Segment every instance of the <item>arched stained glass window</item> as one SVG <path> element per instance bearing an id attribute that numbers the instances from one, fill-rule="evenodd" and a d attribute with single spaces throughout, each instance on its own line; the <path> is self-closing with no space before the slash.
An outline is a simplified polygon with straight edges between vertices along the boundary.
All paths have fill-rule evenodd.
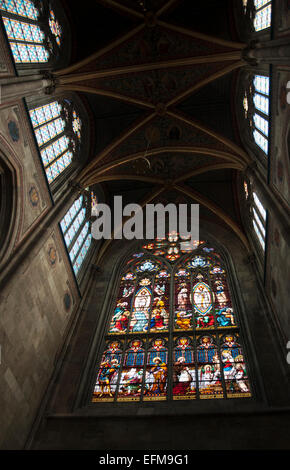
<path id="1" fill-rule="evenodd" d="M 90 230 L 90 222 L 88 221 L 86 205 L 85 204 L 84 197 L 81 195 L 73 204 L 61 221 L 60 225 L 68 251 L 69 255 L 75 274 L 77 275 L 84 261 L 92 242 L 92 236 Z"/>
<path id="2" fill-rule="evenodd" d="M 12 53 L 16 64 L 22 63 L 24 64 L 43 63 L 48 62 L 53 55 L 55 50 L 55 44 L 60 48 L 61 42 L 62 31 L 52 9 L 49 13 L 48 28 L 46 28 L 47 16 L 44 4 L 40 4 L 40 9 L 36 8 L 33 2 L 29 0 L 0 0 L 0 10 Z M 47 30 L 47 34 L 43 33 Z"/>
<path id="3" fill-rule="evenodd" d="M 164 240 L 160 251 L 160 239 L 144 246 L 142 251 L 132 256 L 130 264 L 126 264 L 121 276 L 118 294 L 114 303 L 105 338 L 105 344 L 98 369 L 92 402 L 183 400 L 251 397 L 250 387 L 242 344 L 238 314 L 233 302 L 225 266 L 219 253 L 206 242 L 197 242 L 193 244 L 190 254 L 183 254 L 175 260 L 168 258 L 168 246 L 174 242 L 178 248 L 182 241 L 178 234 L 174 232 Z M 163 250 L 163 255 L 153 255 Z"/>
<path id="4" fill-rule="evenodd" d="M 78 152 L 81 139 L 81 121 L 73 107 L 72 103 L 65 99 L 61 104 L 58 100 L 50 103 L 30 110 L 29 113 L 44 166 L 49 184 L 53 182 L 71 163 L 74 155 Z M 76 119 L 79 126 L 75 129 L 74 122 Z"/>

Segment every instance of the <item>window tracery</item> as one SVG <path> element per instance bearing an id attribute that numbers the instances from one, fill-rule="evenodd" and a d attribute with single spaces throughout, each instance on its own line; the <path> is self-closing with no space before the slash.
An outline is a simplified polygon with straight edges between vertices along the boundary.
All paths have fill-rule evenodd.
<path id="1" fill-rule="evenodd" d="M 14 60 L 16 64 L 24 64 L 45 63 L 49 61 L 60 46 L 62 41 L 62 29 L 52 8 L 47 15 L 46 6 L 41 2 L 37 8 L 32 0 L 0 0 L 0 11 Z"/>
<path id="2" fill-rule="evenodd" d="M 81 141 L 81 121 L 74 108 L 73 103 L 69 100 L 54 101 L 45 105 L 29 110 L 30 117 L 46 174 L 49 183 L 51 183 L 71 164 L 74 157 L 78 154 Z M 73 123 L 77 121 L 77 127 Z"/>
<path id="3" fill-rule="evenodd" d="M 251 397 L 251 393 L 241 341 L 238 315 L 232 301 L 225 266 L 219 253 L 206 242 L 197 243 L 190 253 L 174 260 L 167 258 L 167 251 L 160 255 L 160 239 L 143 246 L 144 252 L 138 252 L 126 266 L 121 276 L 119 291 L 109 323 L 106 336 L 106 342 L 98 369 L 92 402 L 135 401 L 152 401 Z M 176 243 L 179 237 L 175 232 L 162 241 L 167 249 L 173 239 Z"/>

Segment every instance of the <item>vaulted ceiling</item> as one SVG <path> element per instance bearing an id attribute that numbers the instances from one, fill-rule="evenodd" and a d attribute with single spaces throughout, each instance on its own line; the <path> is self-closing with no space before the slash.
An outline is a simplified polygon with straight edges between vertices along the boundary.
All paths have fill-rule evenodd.
<path id="1" fill-rule="evenodd" d="M 245 64 L 242 58 L 242 51 L 245 45 L 239 42 L 235 32 L 231 1 L 221 0 L 193 1 L 161 0 L 83 0 L 81 5 L 62 0 L 72 25 L 73 41 L 72 65 L 57 72 L 59 88 L 64 91 L 75 91 L 81 94 L 89 105 L 95 130 L 95 143 L 88 163 L 79 176 L 77 181 L 82 187 L 101 182 L 110 198 L 115 194 L 122 194 L 126 202 L 146 203 L 163 201 L 176 202 L 192 200 L 201 204 L 201 216 L 230 226 L 247 246 L 247 241 L 240 224 L 239 210 L 236 204 L 236 174 L 247 166 L 250 160 L 241 145 L 235 122 L 234 102 L 237 73 Z"/>

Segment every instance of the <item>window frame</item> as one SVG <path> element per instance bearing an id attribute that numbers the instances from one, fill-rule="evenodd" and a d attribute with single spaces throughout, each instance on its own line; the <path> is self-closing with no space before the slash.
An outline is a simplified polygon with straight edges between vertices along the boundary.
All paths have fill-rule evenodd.
<path id="1" fill-rule="evenodd" d="M 104 316 L 101 329 L 103 333 L 102 341 L 97 348 L 97 354 L 94 354 L 93 363 L 93 370 L 90 381 L 90 386 L 85 393 L 85 404 L 90 406 L 91 409 L 98 408 L 104 404 L 104 402 L 91 403 L 92 396 L 96 380 L 96 372 L 99 368 L 103 353 L 105 344 L 109 341 L 113 341 L 115 337 L 112 334 L 111 338 L 107 333 L 118 295 L 120 284 L 121 275 L 126 268 L 128 259 L 132 258 L 132 249 L 126 258 L 126 262 L 122 262 L 116 273 L 114 273 L 114 280 L 112 285 L 108 287 L 105 301 L 103 302 L 102 317 Z M 257 392 L 252 379 L 253 375 L 251 371 L 252 367 L 247 353 L 249 345 L 247 336 L 244 332 L 245 324 L 245 318 L 242 318 L 243 314 L 243 310 L 240 306 L 240 300 L 237 295 L 235 282 L 236 282 L 234 267 L 229 261 L 228 254 L 225 254 L 224 249 L 218 247 L 216 249 L 221 256 L 223 264 L 227 274 L 227 280 L 231 294 L 232 305 L 235 311 L 239 311 L 237 315 L 239 319 L 237 329 L 239 331 L 243 346 L 244 356 L 251 388 L 252 396 L 245 400 L 241 398 L 235 398 L 235 400 L 246 402 L 254 400 L 257 396 Z M 180 403 L 180 406 L 186 402 L 186 406 L 190 402 L 191 406 L 195 407 L 202 402 L 207 402 L 207 400 L 193 399 L 191 400 L 174 400 L 174 403 Z M 204 335 L 213 333 L 213 332 L 226 334 L 227 329 L 224 331 L 216 329 L 212 330 L 198 331 L 192 330 L 192 335 Z M 155 402 L 151 401 L 139 401 L 137 402 L 139 406 L 160 406 L 160 401 Z M 191 333 L 184 331 L 178 332 L 170 331 L 172 338 L 178 336 L 189 336 Z M 184 254 L 174 265 L 174 272 L 190 254 Z M 156 256 L 151 259 L 159 260 L 170 268 L 171 264 L 158 256 Z M 123 402 L 115 401 L 106 404 L 106 408 L 111 405 L 115 407 L 117 402 L 121 407 Z M 210 402 L 227 402 L 232 398 L 226 398 L 218 400 L 211 399 Z M 168 398 L 161 402 L 169 407 L 173 400 Z M 164 336 L 169 336 L 169 333 L 160 333 L 153 333 L 153 337 Z M 138 336 L 138 333 L 132 334 L 126 336 L 132 339 Z M 168 351 L 170 363 L 172 350 L 172 344 Z M 198 252 L 198 248 L 192 252 L 190 256 L 195 256 Z M 211 246 L 216 246 L 216 243 L 209 242 L 209 237 L 206 237 Z M 171 296 L 174 295 L 174 290 L 171 285 Z M 142 251 L 140 247 L 136 247 L 136 251 Z M 150 254 L 146 253 L 146 258 L 150 259 Z M 151 332 L 145 336 L 152 337 Z M 108 303 L 107 295 L 111 295 Z M 168 389 L 170 389 L 170 383 L 168 380 Z M 173 303 L 171 300 L 171 308 L 173 308 Z M 125 404 L 128 405 L 131 403 L 126 401 Z M 134 401 L 132 407 L 136 405 Z"/>

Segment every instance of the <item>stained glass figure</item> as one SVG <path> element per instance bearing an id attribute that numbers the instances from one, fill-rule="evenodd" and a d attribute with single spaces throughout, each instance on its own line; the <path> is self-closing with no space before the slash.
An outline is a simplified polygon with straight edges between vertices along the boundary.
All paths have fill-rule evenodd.
<path id="1" fill-rule="evenodd" d="M 119 334 L 127 332 L 128 327 L 131 309 L 131 305 L 135 286 L 134 283 L 134 278 L 127 275 L 122 279 L 119 294 L 117 300 L 115 309 L 111 321 L 109 330 L 109 334 Z"/>
<path id="2" fill-rule="evenodd" d="M 96 383 L 97 401 L 140 401 L 238 398 L 251 396 L 249 379 L 246 370 L 246 363 L 242 349 L 236 309 L 232 302 L 227 273 L 220 254 L 211 246 L 205 242 L 197 244 L 195 253 L 182 255 L 181 261 L 174 266 L 154 253 L 156 247 L 155 242 L 143 247 L 145 253 L 150 250 L 150 255 L 138 257 L 130 256 L 130 263 L 121 274 L 120 284 L 118 294 L 113 306 L 106 337 L 110 344 L 114 342 L 125 344 L 120 358 L 113 363 L 111 377 L 104 364 L 98 366 Z M 100 375 L 108 378 L 112 396 L 108 396 L 109 390 L 101 396 Z M 105 362 L 108 346 L 105 345 L 102 362 Z M 176 243 L 176 234 L 172 234 L 170 243 Z M 166 240 L 156 240 L 157 245 L 170 241 Z M 70 221 L 65 221 L 67 228 Z M 96 401 L 95 393 L 92 401 Z"/>
<path id="3" fill-rule="evenodd" d="M 143 401 L 161 400 L 165 400 L 167 393 L 168 361 L 168 350 L 166 346 L 166 338 L 159 338 L 152 340 L 147 356 L 146 370 L 145 375 L 145 380 Z"/>
<path id="4" fill-rule="evenodd" d="M 60 222 L 60 225 L 73 267 L 75 274 L 79 274 L 78 273 L 90 248 L 92 240 L 92 236 L 90 232 L 90 225 L 86 218 L 86 211 L 83 205 L 83 196 L 81 196 L 74 203 Z"/>
<path id="5" fill-rule="evenodd" d="M 239 343 L 239 338 L 238 334 L 230 335 L 228 334 L 220 337 L 221 343 L 221 357 L 223 372 L 226 388 L 227 398 L 233 398 L 246 396 L 250 396 L 250 388 L 242 349 Z"/>
<path id="6" fill-rule="evenodd" d="M 160 271 L 158 275 L 155 277 L 154 290 L 151 318 L 150 325 L 150 332 L 168 331 L 169 317 L 169 308 L 170 286 L 169 280 L 171 275 L 166 271 Z"/>
<path id="7" fill-rule="evenodd" d="M 145 359 L 145 355 L 144 342 L 138 339 L 135 339 L 129 343 L 129 348 L 125 352 L 118 390 L 118 394 L 117 397 L 118 401 L 139 401 L 141 396 L 144 370 Z"/>
<path id="8" fill-rule="evenodd" d="M 192 399 L 196 398 L 197 382 L 196 377 L 195 358 L 194 349 L 192 345 L 192 338 L 188 337 L 175 338 L 174 342 L 175 346 L 173 352 L 173 387 L 172 391 L 174 400 Z"/>
<path id="9" fill-rule="evenodd" d="M 104 401 L 113 401 L 116 391 L 118 378 L 122 355 L 122 343 L 117 341 L 113 341 L 107 345 L 107 347 L 103 354 L 100 366 L 97 377 L 96 385 L 94 390 L 92 402 Z"/>
<path id="10" fill-rule="evenodd" d="M 190 297 L 191 289 L 190 278 L 190 274 L 188 270 L 184 269 L 179 269 L 175 274 L 176 279 L 175 284 L 175 299 L 174 306 L 175 314 L 174 323 L 174 327 L 175 331 L 182 330 L 186 331 L 189 330 L 193 327 L 193 323 L 192 308 Z"/>
<path id="11" fill-rule="evenodd" d="M 152 289 L 152 280 L 148 278 L 144 278 L 139 281 L 136 292 L 134 298 L 133 306 L 132 315 L 130 322 L 130 332 L 135 333 L 147 333 L 149 324 L 148 326 L 151 305 Z"/>
<path id="12" fill-rule="evenodd" d="M 199 394 L 199 398 L 203 399 L 224 398 L 224 393 L 221 378 L 221 370 L 220 361 L 218 353 L 218 348 L 216 344 L 214 336 L 205 335 L 203 336 L 197 337 L 197 355 Z"/>

